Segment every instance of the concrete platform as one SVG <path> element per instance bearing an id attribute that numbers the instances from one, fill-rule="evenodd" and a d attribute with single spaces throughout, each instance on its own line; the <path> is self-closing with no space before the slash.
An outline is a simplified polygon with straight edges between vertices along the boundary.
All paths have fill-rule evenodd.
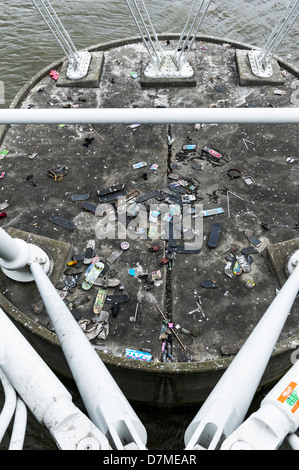
<path id="1" fill-rule="evenodd" d="M 74 255 L 84 254 L 89 239 L 95 239 L 95 254 L 117 272 L 115 276 L 123 287 L 109 288 L 109 295 L 127 293 L 130 300 L 120 304 L 118 315 L 114 315 L 110 304 L 104 307 L 109 313 L 109 333 L 106 339 L 93 339 L 92 343 L 131 399 L 170 405 L 202 402 L 273 300 L 283 280 L 278 273 L 282 259 L 275 263 L 268 255 L 277 244 L 285 243 L 284 257 L 298 241 L 299 235 L 295 229 L 270 226 L 269 230 L 263 230 L 262 222 L 293 226 L 298 220 L 298 126 L 294 125 L 138 125 L 66 125 L 10 126 L 0 146 L 10 151 L 0 162 L 0 170 L 6 172 L 1 184 L 1 201 L 8 200 L 7 218 L 1 220 L 1 227 L 7 230 L 14 229 L 67 244 L 73 250 L 59 255 L 59 264 L 67 270 L 67 264 Z M 276 84 L 241 86 L 235 60 L 236 48 L 233 44 L 197 40 L 194 56 L 196 86 L 171 86 L 167 83 L 154 87 L 143 87 L 142 72 L 148 59 L 143 45 L 135 41 L 98 48 L 104 59 L 99 86 L 61 87 L 46 74 L 24 95 L 21 107 L 58 108 L 66 106 L 91 108 L 174 107 L 273 107 L 273 112 L 279 112 L 279 107 L 290 106 L 296 75 L 281 67 L 283 93 L 278 95 Z M 195 254 L 169 251 L 169 241 L 161 236 L 161 215 L 158 220 L 158 236 L 153 238 L 137 236 L 134 240 L 129 231 L 113 238 L 99 238 L 99 229 L 102 217 L 83 209 L 81 201 L 73 202 L 70 196 L 89 193 L 88 202 L 97 206 L 99 202 L 97 191 L 116 184 L 123 184 L 127 194 L 137 190 L 140 197 L 157 190 L 163 194 L 163 201 L 153 197 L 143 203 L 146 212 L 149 204 L 169 204 L 181 198 L 177 188 L 168 185 L 181 180 L 196 187 L 186 191 L 197 198 L 188 207 L 202 206 L 205 211 L 222 207 L 223 213 L 203 218 L 203 236 L 201 252 Z M 36 327 L 53 335 L 47 312 L 35 312 L 36 298 L 25 302 L 19 286 L 0 273 L 1 289 L 0 306 L 12 312 L 12 305 L 25 314 Z M 267 383 L 280 375 L 290 366 L 290 344 L 298 335 L 298 304 L 297 300 L 280 337 L 273 363 L 266 372 L 263 383 Z M 248 240 L 253 233 L 262 243 L 252 255 L 251 272 L 231 279 L 223 272 L 227 254 L 253 245 Z M 157 305 L 174 325 L 174 330 L 181 341 L 174 337 L 171 342 L 171 352 L 175 362 L 162 362 L 160 337 L 163 319 Z M 124 358 L 126 348 L 150 350 L 154 360 L 148 364 Z M 92 306 L 99 287 L 92 287 L 89 302 L 78 307 L 82 317 L 91 322 L 94 317 Z M 218 245 L 213 249 L 207 245 L 214 222 L 222 223 Z M 75 224 L 74 231 L 53 224 L 49 219 L 53 214 Z M 82 292 L 80 280 L 65 300 L 71 307 Z M 148 274 L 161 269 L 161 278 L 151 286 L 139 274 Z M 49 176 L 49 172 L 65 166 L 65 174 L 59 183 Z M 220 161 L 201 152 L 206 145 L 222 154 Z M 241 177 L 231 180 L 227 172 L 236 168 L 242 173 Z M 60 276 L 57 283 L 76 273 L 76 268 Z M 213 279 L 216 288 L 204 288 L 201 283 Z M 119 258 L 110 264 L 106 260 L 115 252 L 121 253 Z M 160 268 L 159 261 L 170 254 L 170 263 Z M 153 253 L 148 249 L 154 245 L 162 245 L 161 252 Z M 130 243 L 129 250 L 123 251 L 120 244 L 125 240 Z M 110 220 L 110 230 L 122 228 L 114 221 Z M 134 169 L 133 164 L 148 162 L 146 167 Z M 247 289 L 249 279 L 255 283 L 254 290 Z M 255 181 L 249 186 L 243 177 L 250 177 Z M 189 217 L 192 228 L 196 228 L 196 219 Z M 288 155 L 296 158 L 292 164 L 286 161 Z M 185 150 L 184 145 L 195 145 L 194 150 Z M 139 304 L 136 322 L 131 320 Z M 203 311 L 196 311 L 198 298 Z M 184 237 L 177 241 L 179 246 L 186 241 Z M 137 78 L 132 78 L 131 71 L 137 72 Z M 124 223 L 135 221 L 131 216 Z M 132 269 L 136 269 L 137 276 L 132 276 Z M 177 174 L 180 180 L 172 179 Z"/>

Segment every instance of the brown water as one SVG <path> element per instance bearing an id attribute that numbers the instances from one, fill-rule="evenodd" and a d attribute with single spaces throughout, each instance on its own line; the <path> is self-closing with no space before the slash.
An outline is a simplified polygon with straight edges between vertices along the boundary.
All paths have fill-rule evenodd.
<path id="1" fill-rule="evenodd" d="M 5 85 L 5 103 L 0 108 L 8 107 L 22 86 L 41 69 L 65 55 L 48 30 L 31 1 L 9 0 L 0 0 L 0 80 Z M 78 50 L 103 42 L 138 35 L 138 31 L 128 9 L 125 1 L 78 0 L 50 1 Z M 289 1 L 263 0 L 227 0 L 224 2 L 214 1 L 199 32 L 203 34 L 219 36 L 257 46 L 262 48 Z M 185 409 L 171 413 L 165 410 L 149 410 L 145 407 L 137 407 L 136 411 L 148 431 L 148 448 L 158 450 L 184 450 L 184 432 L 196 413 L 198 409 Z M 146 3 L 157 33 L 181 33 L 193 0 L 147 0 Z M 45 428 L 39 425 L 29 411 L 28 428 L 24 449 L 37 450 L 55 450 L 56 446 Z M 299 31 L 297 23 L 277 50 L 277 55 L 299 67 Z M 82 405 L 79 395 L 72 391 L 76 405 Z M 7 448 L 8 440 L 6 437 L 0 445 L 0 449 Z M 3 393 L 0 385 L 0 409 L 3 402 Z"/>

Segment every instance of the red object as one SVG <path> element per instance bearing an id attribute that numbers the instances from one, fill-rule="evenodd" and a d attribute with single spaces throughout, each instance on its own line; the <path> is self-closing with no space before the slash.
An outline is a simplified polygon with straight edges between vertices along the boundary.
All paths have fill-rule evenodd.
<path id="1" fill-rule="evenodd" d="M 2 212 L 1 214 L 0 212 L 0 219 L 6 218 L 7 216 L 6 212 Z"/>
<path id="2" fill-rule="evenodd" d="M 57 81 L 59 77 L 59 73 L 55 70 L 54 69 L 50 71 L 50 77 L 54 79 L 56 81 Z"/>

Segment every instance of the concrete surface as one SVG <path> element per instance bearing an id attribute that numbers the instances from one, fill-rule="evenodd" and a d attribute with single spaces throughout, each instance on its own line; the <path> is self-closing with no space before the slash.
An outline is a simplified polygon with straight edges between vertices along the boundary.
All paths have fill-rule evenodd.
<path id="1" fill-rule="evenodd" d="M 282 282 L 277 273 L 283 260 L 266 256 L 273 245 L 298 239 L 296 229 L 271 226 L 266 231 L 261 227 L 262 222 L 293 226 L 298 220 L 298 125 L 161 125 L 132 127 L 123 125 L 65 126 L 53 126 L 11 126 L 0 146 L 10 151 L 0 162 L 0 170 L 6 172 L 1 184 L 1 201 L 8 200 L 7 217 L 0 222 L 4 229 L 14 228 L 71 245 L 75 254 L 84 253 L 89 238 L 95 240 L 95 255 L 106 261 L 114 251 L 121 252 L 120 258 L 111 265 L 124 289 L 109 288 L 109 295 L 123 293 L 129 294 L 129 302 L 121 303 L 118 315 L 114 318 L 110 305 L 104 307 L 109 313 L 109 333 L 106 339 L 91 340 L 96 348 L 105 354 L 122 358 L 126 348 L 150 350 L 157 364 L 161 364 L 161 344 L 160 333 L 163 320 L 157 305 L 174 324 L 174 329 L 181 342 L 174 337 L 171 344 L 175 362 L 162 365 L 183 370 L 180 361 L 187 360 L 194 371 L 203 364 L 212 370 L 238 350 L 268 307 Z M 273 112 L 279 112 L 279 107 L 293 106 L 292 97 L 297 77 L 287 70 L 281 69 L 280 95 L 275 84 L 240 86 L 234 45 L 198 40 L 194 54 L 196 86 L 142 86 L 142 72 L 148 60 L 143 44 L 131 43 L 105 49 L 99 88 L 59 87 L 47 74 L 35 85 L 22 102 L 22 108 L 82 107 L 244 107 L 248 106 L 273 107 Z M 71 195 L 89 193 L 89 203 L 99 204 L 97 191 L 121 182 L 127 192 L 136 190 L 142 195 L 169 187 L 175 180 L 168 178 L 172 172 L 195 186 L 196 204 L 201 204 L 205 210 L 223 207 L 223 214 L 203 218 L 203 244 L 199 254 L 174 253 L 170 266 L 159 267 L 159 261 L 167 252 L 168 241 L 159 237 L 155 239 L 127 238 L 131 248 L 122 252 L 120 244 L 125 237 L 101 240 L 97 236 L 100 217 L 83 209 L 80 201 L 72 202 Z M 251 272 L 230 279 L 223 270 L 229 250 L 252 246 L 247 238 L 252 233 L 263 242 L 252 256 Z M 3 296 L 20 310 L 29 314 L 35 323 L 52 330 L 47 313 L 34 312 L 35 298 L 25 302 L 18 285 L 0 276 Z M 280 338 L 284 342 L 298 335 L 298 302 L 296 302 Z M 143 274 L 161 270 L 162 277 L 149 291 L 145 280 L 128 274 L 133 267 Z M 213 249 L 206 246 L 212 226 L 216 221 L 222 223 L 218 246 Z M 83 317 L 91 321 L 93 317 L 92 306 L 98 287 L 92 287 L 88 304 L 77 307 Z M 49 217 L 54 214 L 75 224 L 74 231 L 50 223 Z M 48 176 L 48 171 L 66 166 L 67 172 L 60 183 Z M 207 145 L 223 155 L 219 161 L 202 154 L 201 149 Z M 83 293 L 79 283 L 65 298 L 70 305 Z M 230 179 L 226 171 L 236 167 L 242 172 L 242 178 Z M 214 280 L 217 287 L 210 289 L 200 286 L 203 280 Z M 66 267 L 72 256 L 62 253 L 59 262 Z M 157 254 L 149 251 L 150 246 L 160 244 L 164 249 Z M 195 308 L 198 297 L 202 304 L 202 311 L 190 314 Z M 148 163 L 146 167 L 134 170 L 132 165 L 144 161 Z M 254 289 L 248 290 L 245 283 L 249 278 L 255 282 Z M 197 145 L 194 151 L 182 150 L 187 143 Z M 254 183 L 248 187 L 243 177 L 253 177 Z M 137 322 L 131 320 L 138 302 Z M 181 399 L 186 391 L 181 390 L 173 399 Z M 288 155 L 296 158 L 292 164 L 285 161 Z M 202 164 L 202 170 L 192 168 L 193 164 Z M 161 202 L 153 197 L 146 204 Z M 193 331 L 193 335 L 183 334 L 183 329 Z M 157 170 L 150 170 L 151 164 L 158 164 Z M 132 78 L 131 71 L 137 72 L 137 79 Z M 86 139 L 93 139 L 89 145 Z"/>

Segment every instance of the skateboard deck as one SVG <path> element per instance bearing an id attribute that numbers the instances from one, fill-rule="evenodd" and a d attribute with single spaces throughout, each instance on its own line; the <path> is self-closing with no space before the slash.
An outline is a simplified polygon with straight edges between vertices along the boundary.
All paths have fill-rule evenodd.
<path id="1" fill-rule="evenodd" d="M 126 294 L 118 294 L 114 295 L 110 295 L 106 297 L 106 302 L 110 304 L 113 304 L 126 302 L 129 300 L 129 296 Z"/>
<path id="2" fill-rule="evenodd" d="M 73 223 L 59 217 L 53 215 L 49 217 L 49 220 L 53 223 L 57 225 L 61 226 L 67 229 L 71 230 L 75 229 L 76 226 Z"/>
<path id="3" fill-rule="evenodd" d="M 87 270 L 85 274 L 85 276 L 81 286 L 83 290 L 89 290 L 93 285 L 95 281 L 99 276 L 103 270 L 104 268 L 104 264 L 100 262 L 99 262 L 94 265 L 91 265 Z"/>
<path id="4" fill-rule="evenodd" d="M 107 295 L 107 290 L 105 289 L 99 289 L 98 293 L 95 300 L 93 308 L 93 312 L 96 314 L 100 314 L 104 306 Z"/>
<path id="5" fill-rule="evenodd" d="M 77 201 L 85 201 L 89 198 L 89 194 L 76 194 L 71 196 L 71 200 L 72 202 Z"/>
<path id="6" fill-rule="evenodd" d="M 112 202 L 116 200 L 120 197 L 123 197 L 127 195 L 127 191 L 125 190 L 118 190 L 120 191 L 113 192 L 109 194 L 103 195 L 98 197 L 99 202 L 103 203 L 108 202 Z"/>
<path id="7" fill-rule="evenodd" d="M 82 207 L 86 210 L 91 212 L 96 213 L 97 205 L 84 201 L 83 203 L 82 201 Z"/>
<path id="8" fill-rule="evenodd" d="M 103 190 L 98 190 L 97 193 L 100 196 L 105 196 L 105 195 L 117 192 L 123 189 L 124 188 L 124 184 L 120 184 L 116 185 L 113 185 L 107 188 L 101 189 Z"/>
<path id="9" fill-rule="evenodd" d="M 112 288 L 117 286 L 120 284 L 120 280 L 118 279 L 114 279 L 103 277 L 99 278 L 98 277 L 94 283 L 95 286 L 104 287 L 110 287 Z"/>
<path id="10" fill-rule="evenodd" d="M 218 222 L 216 222 L 212 227 L 209 238 L 208 245 L 210 248 L 214 248 L 217 246 L 219 239 L 221 228 L 221 224 Z"/>

